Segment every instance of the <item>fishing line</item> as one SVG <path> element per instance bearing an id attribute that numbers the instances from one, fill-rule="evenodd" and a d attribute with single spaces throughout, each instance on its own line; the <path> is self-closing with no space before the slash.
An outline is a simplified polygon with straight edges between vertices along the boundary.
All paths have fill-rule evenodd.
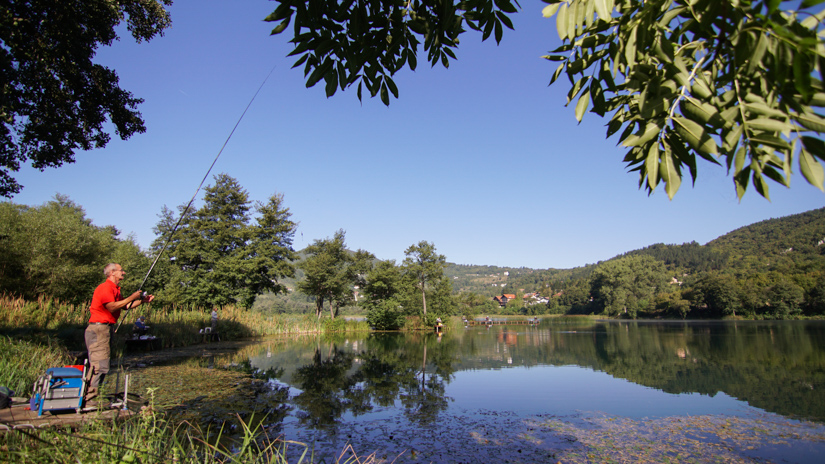
<path id="1" fill-rule="evenodd" d="M 200 183 L 192 197 L 184 209 L 163 246 L 156 256 L 139 287 L 138 291 L 142 290 L 159 259 L 171 241 L 176 231 L 181 224 L 214 166 L 245 115 L 275 69 L 274 65 L 257 90 L 240 116 Z M 116 333 L 125 318 L 125 314 L 115 329 Z M 126 308 L 127 313 L 131 308 L 131 301 Z"/>

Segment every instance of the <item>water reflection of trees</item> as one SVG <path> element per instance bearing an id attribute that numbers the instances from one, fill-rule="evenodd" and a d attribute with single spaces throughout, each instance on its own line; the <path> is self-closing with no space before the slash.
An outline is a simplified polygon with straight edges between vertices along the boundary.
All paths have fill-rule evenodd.
<path id="1" fill-rule="evenodd" d="M 442 343 L 432 334 L 417 336 L 412 340 L 394 335 L 376 334 L 366 339 L 363 347 L 359 350 L 347 350 L 333 340 L 315 345 L 312 362 L 297 368 L 292 378 L 293 385 L 302 391 L 292 399 L 300 409 L 296 414 L 302 426 L 333 433 L 342 416 L 348 412 L 356 416 L 372 411 L 375 406 L 390 407 L 399 401 L 404 408 L 406 417 L 412 422 L 424 424 L 435 422 L 439 414 L 446 409 L 450 400 L 445 394 L 446 386 L 455 372 L 454 362 L 456 346 L 455 342 Z"/>
<path id="2" fill-rule="evenodd" d="M 722 392 L 759 408 L 785 415 L 821 421 L 825 420 L 825 325 L 818 323 L 786 322 L 763 322 L 651 323 L 630 321 L 607 323 L 584 329 L 566 331 L 550 330 L 525 334 L 509 351 L 516 365 L 575 365 L 589 367 L 632 382 L 671 393 L 698 393 L 712 396 Z M 486 356 L 482 352 L 476 359 L 484 365 Z"/>
<path id="3" fill-rule="evenodd" d="M 621 321 L 580 326 L 544 324 L 538 328 L 463 330 L 446 334 L 440 342 L 433 334 L 374 334 L 359 340 L 326 339 L 307 348 L 307 340 L 292 340 L 266 349 L 260 348 L 256 359 L 263 372 L 276 366 L 286 366 L 286 372 L 278 371 L 284 382 L 305 390 L 307 402 L 311 398 L 326 406 L 317 406 L 318 425 L 334 424 L 347 410 L 359 415 L 376 407 L 389 407 L 398 402 L 411 422 L 426 424 L 436 419 L 449 403 L 444 391 L 457 370 L 498 369 L 510 366 L 561 365 L 583 366 L 669 393 L 698 393 L 712 396 L 721 392 L 771 412 L 825 422 L 825 324 L 797 322 L 688 322 L 647 323 L 639 321 Z M 300 365 L 303 375 L 299 382 L 292 376 L 294 364 Z M 324 395 L 338 395 L 324 402 Z"/>

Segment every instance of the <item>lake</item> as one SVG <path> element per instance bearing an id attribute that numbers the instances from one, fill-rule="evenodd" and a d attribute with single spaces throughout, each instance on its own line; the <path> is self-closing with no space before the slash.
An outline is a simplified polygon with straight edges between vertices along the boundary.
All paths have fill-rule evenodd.
<path id="1" fill-rule="evenodd" d="M 270 414 L 261 425 L 273 435 L 310 445 L 317 460 L 333 461 L 343 451 L 398 462 L 644 462 L 680 461 L 765 462 L 825 462 L 825 322 L 716 322 L 576 321 L 548 318 L 537 325 L 451 326 L 443 335 L 384 333 L 275 339 L 249 344 L 236 352 L 197 360 L 204 369 L 226 366 L 251 373 L 269 387 L 251 398 L 258 407 L 243 406 Z M 289 451 L 294 455 L 304 450 L 295 445 Z M 190 401 L 189 410 L 204 407 Z"/>

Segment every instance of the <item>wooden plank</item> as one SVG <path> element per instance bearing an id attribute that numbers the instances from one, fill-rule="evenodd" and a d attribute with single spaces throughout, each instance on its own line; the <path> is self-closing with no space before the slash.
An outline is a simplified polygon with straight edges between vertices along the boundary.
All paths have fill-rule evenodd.
<path id="1" fill-rule="evenodd" d="M 27 408 L 27 403 L 15 404 L 10 408 L 0 409 L 0 432 L 7 431 L 17 428 L 35 428 L 55 426 L 70 426 L 88 422 L 94 420 L 106 419 L 111 420 L 132 416 L 134 412 L 127 410 L 106 408 L 93 411 L 77 413 L 75 410 L 55 411 L 44 412 L 39 418 L 36 411 L 32 411 Z"/>

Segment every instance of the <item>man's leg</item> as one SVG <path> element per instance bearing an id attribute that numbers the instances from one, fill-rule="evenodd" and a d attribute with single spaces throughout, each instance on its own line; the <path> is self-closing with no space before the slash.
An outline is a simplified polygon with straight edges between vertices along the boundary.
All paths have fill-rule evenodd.
<path id="1" fill-rule="evenodd" d="M 85 334 L 85 339 L 87 347 L 89 360 L 92 371 L 92 377 L 89 386 L 89 393 L 96 393 L 98 387 L 105 377 L 109 370 L 110 364 L 110 334 L 111 328 L 107 325 L 98 325 L 94 324 L 87 327 Z"/>

